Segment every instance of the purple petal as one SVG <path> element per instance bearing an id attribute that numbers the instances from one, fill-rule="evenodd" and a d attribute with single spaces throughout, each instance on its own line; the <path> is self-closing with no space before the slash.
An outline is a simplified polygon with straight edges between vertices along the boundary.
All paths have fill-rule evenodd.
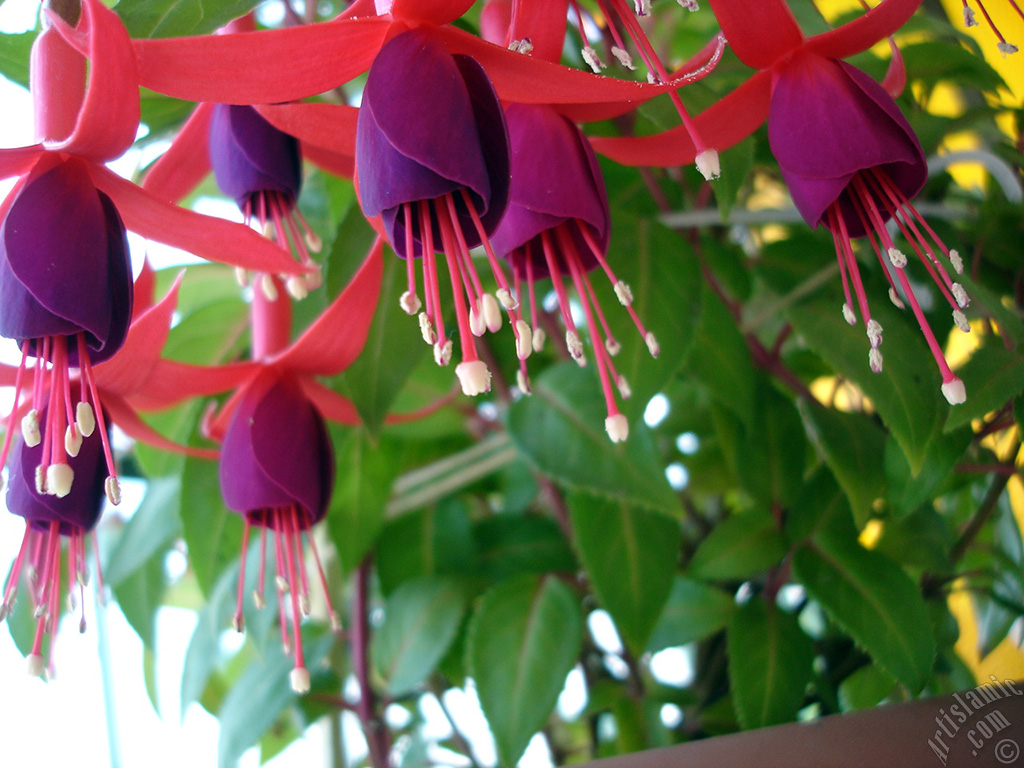
<path id="1" fill-rule="evenodd" d="M 41 463 L 43 444 L 28 448 L 19 437 L 12 454 L 6 502 L 11 512 L 24 518 L 37 529 L 46 530 L 52 521 L 59 521 L 61 534 L 70 535 L 73 526 L 85 531 L 91 530 L 99 519 L 105 498 L 104 483 L 108 475 L 100 435 L 94 434 L 83 440 L 78 456 L 67 459 L 75 475 L 69 495 L 59 498 L 52 495 L 41 495 L 36 492 L 35 481 L 36 467 Z M 48 411 L 44 410 L 40 421 L 45 420 Z"/>
<path id="2" fill-rule="evenodd" d="M 214 108 L 210 126 L 209 141 L 210 161 L 219 187 L 227 195 L 235 199 L 241 209 L 256 194 L 277 191 L 293 202 L 297 198 L 302 184 L 301 151 L 297 139 L 274 127 L 251 106 L 228 105 L 218 104 Z"/>
<path id="3" fill-rule="evenodd" d="M 499 254 L 505 255 L 559 224 L 577 219 L 587 223 L 599 244 L 606 247 L 609 233 L 608 202 L 603 180 L 594 152 L 577 127 L 549 107 L 534 105 L 511 104 L 505 109 L 512 151 L 512 168 L 509 206 L 504 218 L 492 237 L 492 243 Z M 582 239 L 578 238 L 584 256 L 589 253 Z"/>
<path id="4" fill-rule="evenodd" d="M 126 334 L 132 307 L 132 285 L 127 241 L 124 226 L 109 198 L 95 188 L 83 163 L 70 158 L 30 180 L 16 196 L 0 229 L 0 335 L 18 340 L 85 333 L 94 363 L 109 358 L 120 346 Z M 77 362 L 77 350 L 70 361 Z"/>
<path id="5" fill-rule="evenodd" d="M 249 513 L 258 523 L 271 524 L 263 513 L 271 509 L 298 505 L 308 513 L 310 525 L 317 522 L 325 515 L 333 485 L 333 458 L 323 419 L 295 382 L 289 379 L 263 379 L 258 380 L 236 410 L 226 433 L 221 456 L 220 475 L 222 493 L 227 506 L 236 512 Z"/>

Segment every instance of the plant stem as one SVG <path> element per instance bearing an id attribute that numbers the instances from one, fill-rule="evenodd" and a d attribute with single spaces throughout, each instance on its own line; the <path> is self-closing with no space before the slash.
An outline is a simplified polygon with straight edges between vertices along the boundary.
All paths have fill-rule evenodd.
<path id="1" fill-rule="evenodd" d="M 368 557 L 361 563 L 356 572 L 355 591 L 352 611 L 351 646 L 354 666 L 360 690 L 360 696 L 355 710 L 361 722 L 368 747 L 370 765 L 374 768 L 388 768 L 390 750 L 389 735 L 385 726 L 378 716 L 376 695 L 370 682 L 368 658 L 369 642 L 368 596 L 370 561 Z"/>

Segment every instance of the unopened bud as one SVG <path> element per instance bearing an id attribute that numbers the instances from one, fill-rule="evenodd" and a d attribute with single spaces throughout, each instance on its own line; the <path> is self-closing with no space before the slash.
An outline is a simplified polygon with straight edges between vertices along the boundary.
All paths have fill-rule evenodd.
<path id="1" fill-rule="evenodd" d="M 22 418 L 21 425 L 21 430 L 23 441 L 27 447 L 36 447 L 41 441 L 41 436 L 38 411 L 33 408 Z"/>

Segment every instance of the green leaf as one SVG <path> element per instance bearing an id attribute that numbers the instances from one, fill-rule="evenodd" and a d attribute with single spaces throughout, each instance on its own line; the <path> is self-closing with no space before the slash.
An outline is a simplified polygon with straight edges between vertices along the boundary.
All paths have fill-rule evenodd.
<path id="1" fill-rule="evenodd" d="M 414 317 L 410 317 L 400 308 L 397 297 L 405 290 L 405 262 L 386 247 L 385 252 L 381 295 L 363 352 L 357 359 L 336 381 L 336 388 L 342 394 L 351 399 L 370 433 L 378 434 L 395 399 L 429 348 L 424 344 Z M 338 244 L 347 246 L 344 236 L 339 238 Z M 356 209 L 353 215 L 360 215 Z"/>
<path id="2" fill-rule="evenodd" d="M 747 344 L 726 307 L 710 288 L 705 288 L 702 297 L 703 307 L 699 324 L 695 331 L 693 343 L 684 367 L 687 376 L 704 386 L 711 396 L 734 412 L 741 422 L 749 423 L 753 420 L 755 383 L 756 379 Z"/>
<path id="3" fill-rule="evenodd" d="M 755 598 L 738 609 L 733 615 L 728 632 L 729 674 L 736 711 L 743 728 L 751 729 L 792 721 L 802 703 L 806 688 L 813 675 L 814 648 L 811 640 L 801 629 L 796 616 L 784 612 L 777 605 L 767 605 L 762 598 Z"/>
<path id="4" fill-rule="evenodd" d="M 223 570 L 239 556 L 241 549 L 243 522 L 239 515 L 228 510 L 221 499 L 218 469 L 216 462 L 189 457 L 185 462 L 182 478 L 182 488 L 180 514 L 190 563 L 203 593 L 209 595 Z"/>
<path id="5" fill-rule="evenodd" d="M 376 563 L 382 591 L 389 595 L 404 582 L 420 576 L 466 574 L 475 569 L 476 553 L 468 512 L 460 502 L 444 502 L 435 506 L 409 513 L 387 523 L 380 536 L 376 548 Z"/>
<path id="6" fill-rule="evenodd" d="M 161 606 L 166 587 L 165 559 L 166 549 L 155 552 L 143 563 L 112 588 L 119 606 L 128 623 L 136 632 L 148 651 L 156 648 L 156 631 L 155 620 L 157 611 Z"/>
<path id="7" fill-rule="evenodd" d="M 29 70 L 30 50 L 39 31 L 30 31 L 25 33 L 15 34 L 3 34 L 0 38 L 0 75 L 27 89 L 29 85 Z"/>
<path id="8" fill-rule="evenodd" d="M 515 765 L 533 734 L 542 728 L 552 710 L 581 649 L 583 634 L 583 623 L 577 600 L 569 588 L 555 578 L 524 575 L 501 583 L 483 596 L 470 623 L 467 648 L 467 661 L 470 672 L 476 683 L 481 704 L 495 738 L 501 764 L 510 767 Z"/>
<path id="9" fill-rule="evenodd" d="M 884 454 L 884 468 L 888 483 L 887 501 L 897 515 L 906 515 L 915 511 L 921 506 L 930 502 L 951 476 L 957 462 L 963 457 L 973 440 L 973 430 L 965 425 L 950 433 L 937 437 L 927 448 L 923 465 L 918 473 L 913 472 L 904 454 L 894 440 L 887 441 Z"/>
<path id="10" fill-rule="evenodd" d="M 921 470 L 927 449 L 940 433 L 948 408 L 940 393 L 940 380 L 933 361 L 917 329 L 912 327 L 887 301 L 879 300 L 872 303 L 872 317 L 880 322 L 884 329 L 884 342 L 881 349 L 885 356 L 883 371 L 877 374 L 871 371 L 868 364 L 869 343 L 862 329 L 850 327 L 843 319 L 839 309 L 841 301 L 829 296 L 790 306 L 786 314 L 807 344 L 840 374 L 856 382 L 870 399 L 904 451 L 915 474 Z"/>
<path id="11" fill-rule="evenodd" d="M 700 546 L 688 565 L 688 575 L 702 579 L 731 580 L 747 578 L 756 573 L 764 571 L 778 563 L 786 553 L 786 543 L 770 515 L 756 512 L 734 515 L 717 524 Z"/>
<path id="12" fill-rule="evenodd" d="M 258 0 L 173 0 L 120 0 L 115 9 L 133 38 L 174 37 L 208 34 L 232 20 L 246 14 L 258 4 Z"/>
<path id="13" fill-rule="evenodd" d="M 389 596 L 384 607 L 384 622 L 373 635 L 372 655 L 374 667 L 384 682 L 386 690 L 394 697 L 411 691 L 432 673 L 452 642 L 460 626 L 465 609 L 466 594 L 462 585 L 450 578 L 428 576 L 403 583 Z"/>
<path id="14" fill-rule="evenodd" d="M 876 551 L 867 550 L 859 544 L 848 506 L 829 504 L 830 514 L 821 520 L 808 541 L 795 552 L 793 559 L 794 576 L 837 623 L 884 668 L 912 691 L 920 691 L 931 669 L 936 650 L 930 622 L 924 602 L 916 585 L 893 561 Z"/>
<path id="15" fill-rule="evenodd" d="M 986 345 L 974 351 L 969 361 L 957 373 L 964 383 L 968 396 L 966 402 L 950 409 L 944 430 L 948 433 L 961 426 L 969 425 L 972 420 L 981 418 L 990 412 L 998 410 L 1024 390 L 1024 358 L 1019 353 L 1005 349 L 995 338 L 990 338 Z"/>
<path id="16" fill-rule="evenodd" d="M 844 711 L 874 707 L 882 702 L 894 688 L 896 682 L 892 676 L 876 665 L 869 665 L 860 668 L 844 680 L 839 686 L 839 695 Z"/>
<path id="17" fill-rule="evenodd" d="M 577 493 L 568 500 L 577 549 L 600 604 L 608 611 L 628 648 L 637 656 L 641 655 L 667 599 L 679 554 L 681 532 L 677 522 L 660 514 Z"/>
<path id="18" fill-rule="evenodd" d="M 1001 87 L 1006 87 L 1002 78 L 983 58 L 958 45 L 950 45 L 946 42 L 929 40 L 901 46 L 901 50 L 909 79 L 915 81 L 921 80 L 928 88 L 933 87 L 940 82 L 955 82 L 959 87 L 988 92 L 994 94 Z"/>
<path id="19" fill-rule="evenodd" d="M 342 438 L 338 436 L 339 430 L 331 429 L 335 439 L 336 485 L 327 517 L 328 529 L 344 573 L 351 573 L 359 564 L 383 526 L 385 507 L 390 496 L 392 483 L 400 465 L 395 459 L 398 446 L 384 437 L 375 445 L 364 429 L 349 430 Z"/>
<path id="20" fill-rule="evenodd" d="M 231 768 L 246 749 L 256 743 L 282 712 L 298 698 L 289 685 L 289 675 L 294 666 L 294 659 L 284 655 L 276 645 L 266 659 L 249 665 L 239 678 L 234 681 L 217 714 L 220 724 L 220 736 L 218 744 L 218 765 L 222 768 Z M 312 631 L 304 631 L 303 636 L 306 664 L 308 669 L 315 669 L 325 657 L 334 641 L 333 634 L 327 633 L 317 637 Z"/>
<path id="21" fill-rule="evenodd" d="M 508 418 L 509 433 L 517 447 L 542 471 L 570 489 L 580 489 L 617 500 L 673 514 L 678 513 L 680 506 L 663 473 L 662 463 L 653 446 L 649 430 L 640 423 L 632 423 L 629 439 L 624 443 L 612 444 L 604 430 L 604 402 L 594 381 L 573 363 L 567 362 L 548 369 L 533 383 L 533 396 L 522 398 L 510 408 Z"/>
<path id="22" fill-rule="evenodd" d="M 755 141 L 749 137 L 720 153 L 721 177 L 714 182 L 713 187 L 717 204 L 723 221 L 727 218 L 730 211 L 735 204 L 741 189 L 745 184 L 753 166 Z"/>
<path id="23" fill-rule="evenodd" d="M 153 554 L 163 549 L 181 534 L 181 524 L 176 514 L 170 513 L 180 502 L 181 481 L 177 478 L 159 478 L 148 481 L 145 495 L 138 508 L 127 522 L 116 544 L 106 560 L 103 570 L 104 580 L 110 586 L 115 587 L 146 563 Z"/>
<path id="24" fill-rule="evenodd" d="M 728 623 L 736 608 L 734 598 L 720 589 L 688 578 L 677 576 L 674 580 L 664 609 L 652 632 L 646 650 L 651 652 L 700 640 L 724 628 Z"/>
<path id="25" fill-rule="evenodd" d="M 810 406 L 800 408 L 810 433 L 829 468 L 846 494 L 859 527 L 863 526 L 871 515 L 875 501 L 886 493 L 886 481 L 883 458 L 885 454 L 886 435 L 868 416 L 861 414 L 845 413 L 831 409 Z"/>
<path id="26" fill-rule="evenodd" d="M 495 580 L 522 573 L 575 572 L 577 568 L 575 557 L 560 528 L 553 520 L 535 515 L 505 515 L 494 516 L 477 522 L 472 529 L 478 556 L 479 572 L 486 577 Z"/>

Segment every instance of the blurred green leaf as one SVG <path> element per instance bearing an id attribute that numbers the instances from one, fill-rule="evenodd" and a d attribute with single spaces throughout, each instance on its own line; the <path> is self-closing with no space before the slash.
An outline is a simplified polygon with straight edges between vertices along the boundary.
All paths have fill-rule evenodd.
<path id="1" fill-rule="evenodd" d="M 573 572 L 577 570 L 576 560 L 561 530 L 553 520 L 533 515 L 512 515 L 502 514 L 479 521 L 472 528 L 478 559 L 479 571 L 485 577 L 496 580 L 523 573 Z"/>
<path id="2" fill-rule="evenodd" d="M 975 350 L 970 359 L 957 373 L 964 383 L 968 394 L 966 402 L 951 409 L 945 425 L 945 432 L 950 432 L 958 427 L 970 424 L 972 420 L 982 418 L 990 412 L 998 410 L 1024 390 L 1024 358 L 1019 353 L 1005 349 L 995 338 L 990 338 L 986 345 Z"/>
<path id="3" fill-rule="evenodd" d="M 664 609 L 652 633 L 646 649 L 651 652 L 700 640 L 724 628 L 728 623 L 736 608 L 734 598 L 720 589 L 688 578 L 677 576 L 674 580 Z"/>
<path id="4" fill-rule="evenodd" d="M 468 513 L 461 504 L 449 502 L 443 502 L 435 506 L 409 513 L 387 523 L 378 539 L 376 564 L 383 592 L 389 595 L 404 582 L 420 576 L 465 574 L 475 569 L 477 555 Z"/>
<path id="5" fill-rule="evenodd" d="M 0 35 L 0 75 L 27 89 L 29 85 L 29 68 L 30 50 L 39 31 L 31 31 L 17 34 L 8 33 Z"/>
<path id="6" fill-rule="evenodd" d="M 224 569 L 239 556 L 241 549 L 243 522 L 241 516 L 228 510 L 221 499 L 217 462 L 189 457 L 185 462 L 182 478 L 182 489 L 180 514 L 190 564 L 204 594 L 209 595 Z"/>
<path id="7" fill-rule="evenodd" d="M 524 575 L 502 582 L 482 597 L 470 622 L 467 650 L 468 667 L 476 683 L 481 704 L 496 741 L 500 764 L 510 767 L 515 765 L 533 734 L 542 728 L 553 709 L 569 672 L 575 664 L 583 639 L 583 623 L 577 599 L 569 589 L 556 578 Z"/>
<path id="8" fill-rule="evenodd" d="M 576 546 L 600 604 L 611 616 L 626 645 L 635 656 L 642 654 L 667 599 L 679 553 L 681 537 L 679 523 L 660 514 L 575 492 L 568 500 Z"/>
<path id="9" fill-rule="evenodd" d="M 717 524 L 700 546 L 688 565 L 687 574 L 693 578 L 722 580 L 745 579 L 756 573 L 764 571 L 778 563 L 786 552 L 785 541 L 770 515 L 758 511 L 734 515 Z"/>
<path id="10" fill-rule="evenodd" d="M 173 0 L 120 0 L 115 9 L 133 38 L 174 37 L 209 34 L 232 20 L 246 14 L 258 4 L 258 0 Z"/>

